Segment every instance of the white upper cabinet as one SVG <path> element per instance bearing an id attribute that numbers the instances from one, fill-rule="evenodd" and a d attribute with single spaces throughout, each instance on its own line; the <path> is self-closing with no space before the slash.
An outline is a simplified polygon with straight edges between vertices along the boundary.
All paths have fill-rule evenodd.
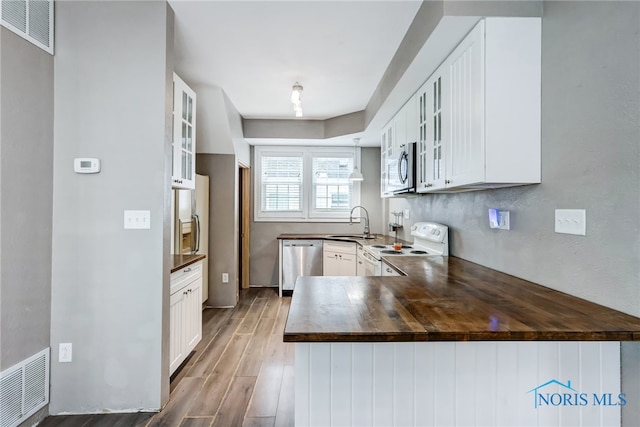
<path id="1" fill-rule="evenodd" d="M 196 94 L 178 75 L 174 73 L 173 86 L 174 86 L 173 111 L 173 134 L 172 147 L 173 151 L 172 172 L 172 188 L 195 189 L 195 166 L 196 144 Z"/>
<path id="2" fill-rule="evenodd" d="M 443 71 L 448 77 L 444 114 L 445 136 L 444 141 L 446 162 L 445 171 L 445 187 L 454 187 L 485 182 L 484 117 L 485 113 L 484 108 L 484 24 L 482 20 L 454 51 L 447 60 Z"/>
<path id="3" fill-rule="evenodd" d="M 486 18 L 481 20 L 428 79 L 415 95 L 417 140 L 417 192 L 454 192 L 540 183 L 541 177 L 541 18 Z"/>

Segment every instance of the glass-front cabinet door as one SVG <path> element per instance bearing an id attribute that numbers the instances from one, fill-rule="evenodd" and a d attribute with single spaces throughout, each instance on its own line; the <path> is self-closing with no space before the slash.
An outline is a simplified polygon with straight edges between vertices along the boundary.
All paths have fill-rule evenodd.
<path id="1" fill-rule="evenodd" d="M 196 97 L 195 93 L 178 75 L 174 73 L 173 124 L 173 136 L 172 147 L 173 151 L 172 174 L 172 187 L 179 188 L 194 189 L 195 185 L 196 123 Z"/>
<path id="2" fill-rule="evenodd" d="M 393 190 L 390 185 L 389 181 L 392 177 L 389 174 L 389 168 L 390 164 L 393 160 L 394 129 L 393 124 L 393 119 L 382 131 L 381 138 L 381 198 L 389 197 L 393 196 Z"/>
<path id="3" fill-rule="evenodd" d="M 427 192 L 440 189 L 445 187 L 445 159 L 446 153 L 445 149 L 447 130 L 447 123 L 446 96 L 448 92 L 446 68 L 444 63 L 427 81 L 419 91 L 417 99 L 418 129 L 417 192 Z"/>

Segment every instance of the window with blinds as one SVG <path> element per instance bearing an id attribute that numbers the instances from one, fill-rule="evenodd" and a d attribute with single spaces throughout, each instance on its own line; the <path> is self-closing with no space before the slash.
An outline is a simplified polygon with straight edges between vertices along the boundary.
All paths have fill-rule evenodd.
<path id="1" fill-rule="evenodd" d="M 255 177 L 256 196 L 254 218 L 258 221 L 348 221 L 350 209 L 360 202 L 360 183 L 349 181 L 348 177 L 354 167 L 354 147 L 344 147 L 322 148 L 316 147 L 256 147 L 254 162 L 256 166 Z"/>
<path id="2" fill-rule="evenodd" d="M 330 157 L 324 156 L 318 157 L 312 156 L 312 176 L 313 180 L 312 189 L 312 210 L 318 212 L 345 212 L 351 210 L 351 198 L 353 183 L 348 180 L 349 175 L 353 169 L 353 155 L 346 157 L 344 155 L 340 157 L 336 156 Z"/>
<path id="3" fill-rule="evenodd" d="M 262 212 L 302 212 L 303 159 L 302 156 L 276 156 L 264 155 L 261 162 L 262 181 L 260 186 L 262 198 L 261 203 L 261 208 Z"/>

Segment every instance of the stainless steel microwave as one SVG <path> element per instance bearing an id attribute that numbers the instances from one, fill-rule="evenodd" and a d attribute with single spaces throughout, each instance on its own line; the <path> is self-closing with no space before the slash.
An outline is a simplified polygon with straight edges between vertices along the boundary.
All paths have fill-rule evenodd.
<path id="1" fill-rule="evenodd" d="M 412 193 L 416 191 L 416 142 L 410 142 L 400 146 L 400 154 L 395 162 L 397 166 L 396 171 L 389 171 L 394 174 L 394 180 L 397 184 L 393 192 L 395 194 Z"/>

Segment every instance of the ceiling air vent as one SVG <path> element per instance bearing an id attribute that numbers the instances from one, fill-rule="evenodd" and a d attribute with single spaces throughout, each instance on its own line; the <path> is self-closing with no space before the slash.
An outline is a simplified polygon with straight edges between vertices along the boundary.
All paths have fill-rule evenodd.
<path id="1" fill-rule="evenodd" d="M 53 54 L 53 30 L 54 32 L 53 0 L 0 0 L 0 21 L 3 26 L 51 54 Z"/>
<path id="2" fill-rule="evenodd" d="M 46 405 L 49 401 L 49 359 L 50 349 L 46 348 L 40 352 L 0 373 L 0 427 L 15 427 Z"/>

